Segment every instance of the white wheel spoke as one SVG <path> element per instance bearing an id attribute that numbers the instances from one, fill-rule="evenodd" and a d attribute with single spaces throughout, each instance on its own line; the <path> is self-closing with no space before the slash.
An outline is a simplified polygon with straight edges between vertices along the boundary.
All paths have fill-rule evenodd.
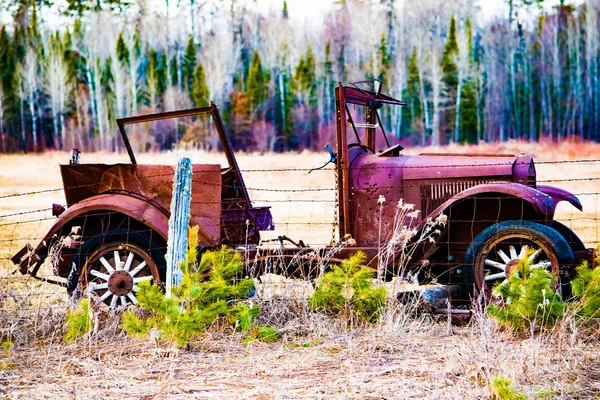
<path id="1" fill-rule="evenodd" d="M 115 272 L 115 270 L 108 262 L 104 257 L 100 257 L 99 261 L 100 261 L 105 268 L 106 268 L 109 273 L 111 273 Z"/>
<path id="2" fill-rule="evenodd" d="M 510 282 L 509 281 L 508 279 L 504 279 L 500 284 L 500 285 L 504 285 Z"/>
<path id="3" fill-rule="evenodd" d="M 114 263 L 116 270 L 120 270 L 121 268 L 121 263 L 119 251 L 115 250 L 114 253 Z"/>
<path id="4" fill-rule="evenodd" d="M 90 274 L 96 277 L 105 280 L 103 281 L 108 281 L 109 277 L 109 275 L 102 273 L 96 270 L 92 270 L 91 269 Z"/>
<path id="5" fill-rule="evenodd" d="M 101 284 L 92 285 L 91 288 L 93 290 L 109 289 L 108 288 L 108 283 L 103 283 Z"/>
<path id="6" fill-rule="evenodd" d="M 132 252 L 130 252 L 127 258 L 124 268 L 125 271 L 129 271 L 135 254 Z"/>
<path id="7" fill-rule="evenodd" d="M 551 266 L 551 262 L 549 261 L 543 261 L 531 266 L 530 268 L 531 270 L 536 269 L 546 269 Z"/>
<path id="8" fill-rule="evenodd" d="M 112 296 L 112 292 L 111 292 L 107 290 L 103 295 L 99 298 L 97 303 L 101 303 L 105 301 L 111 294 Z"/>
<path id="9" fill-rule="evenodd" d="M 127 294 L 127 296 L 131 301 L 133 304 L 137 304 L 138 303 L 137 299 L 134 294 L 135 293 L 131 292 Z"/>
<path id="10" fill-rule="evenodd" d="M 489 266 L 494 267 L 503 271 L 505 271 L 506 267 L 506 265 L 495 261 L 486 259 L 484 264 Z"/>
<path id="11" fill-rule="evenodd" d="M 518 259 L 520 260 L 524 259 L 527 253 L 528 247 L 529 246 L 525 245 L 524 246 L 523 245 L 519 254 Z"/>
<path id="12" fill-rule="evenodd" d="M 529 258 L 528 261 L 531 263 L 538 257 L 542 250 L 541 249 L 537 249 Z"/>
<path id="13" fill-rule="evenodd" d="M 149 281 L 153 279 L 153 277 L 151 276 L 146 276 L 142 277 L 134 278 L 133 281 L 134 283 L 138 283 L 144 281 Z"/>
<path id="14" fill-rule="evenodd" d="M 137 285 L 134 285 L 132 289 L 132 292 L 129 293 L 136 292 L 140 290 L 140 287 Z"/>
<path id="15" fill-rule="evenodd" d="M 146 262 L 144 261 L 138 265 L 133 271 L 132 270 L 130 274 L 133 278 L 134 277 L 146 266 Z"/>
<path id="16" fill-rule="evenodd" d="M 111 309 L 115 309 L 117 304 L 118 296 L 117 296 L 113 294 L 112 301 L 111 299 L 110 307 Z"/>
<path id="17" fill-rule="evenodd" d="M 121 302 L 122 305 L 126 305 L 127 303 L 126 297 L 125 296 L 121 296 L 120 298 Z"/>
<path id="18" fill-rule="evenodd" d="M 509 246 L 511 259 L 512 260 L 518 259 L 517 253 L 515 247 L 511 245 L 510 248 Z"/>
<path id="19" fill-rule="evenodd" d="M 511 260 L 503 251 L 504 250 L 498 250 L 497 253 L 502 259 L 507 265 Z"/>
<path id="20" fill-rule="evenodd" d="M 503 278 L 506 278 L 506 274 L 503 272 L 501 273 L 494 274 L 486 276 L 485 277 L 485 281 L 491 281 Z"/>

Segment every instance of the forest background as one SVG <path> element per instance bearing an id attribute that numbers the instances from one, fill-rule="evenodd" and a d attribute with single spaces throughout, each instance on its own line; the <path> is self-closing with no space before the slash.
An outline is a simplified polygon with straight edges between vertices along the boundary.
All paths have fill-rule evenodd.
<path id="1" fill-rule="evenodd" d="M 545 0 L 506 0 L 506 15 L 482 20 L 477 0 L 340 0 L 334 2 L 317 25 L 291 17 L 286 1 L 270 11 L 251 0 L 55 0 L 0 0 L 1 14 L 9 15 L 9 22 L 0 28 L 0 153 L 78 148 L 86 151 L 121 150 L 115 118 L 210 105 L 211 99 L 219 106 L 235 148 L 248 151 L 283 151 L 321 148 L 335 136 L 334 88 L 338 83 L 373 78 L 383 79 L 390 95 L 404 100 L 408 106 L 383 111 L 382 122 L 395 141 L 421 145 L 511 140 L 600 140 L 600 41 L 598 33 L 600 0 L 562 1 L 550 8 Z M 182 145 L 212 149 L 219 148 L 217 135 L 205 121 L 189 121 L 179 125 L 146 127 L 143 134 L 134 132 L 137 150 L 168 150 Z M 59 13 L 64 22 L 58 26 L 48 22 Z"/>

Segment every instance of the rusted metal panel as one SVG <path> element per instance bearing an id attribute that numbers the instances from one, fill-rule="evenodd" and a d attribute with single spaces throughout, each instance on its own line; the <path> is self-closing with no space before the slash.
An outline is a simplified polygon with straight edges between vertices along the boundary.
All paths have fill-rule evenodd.
<path id="1" fill-rule="evenodd" d="M 68 208 L 65 214 L 71 215 L 78 213 L 102 209 L 117 210 L 144 222 L 144 214 L 150 211 L 154 214 L 161 213 L 168 221 L 169 209 L 171 201 L 174 170 L 173 166 L 159 165 L 119 164 L 115 165 L 95 164 L 81 164 L 79 165 L 62 165 L 61 168 Z M 192 200 L 190 226 L 200 226 L 200 246 L 212 246 L 219 242 L 220 236 L 221 201 L 221 169 L 219 165 L 197 164 L 193 166 Z M 166 238 L 167 232 L 162 226 L 157 226 L 157 231 Z M 94 197 L 94 202 L 84 201 Z"/>
<path id="2" fill-rule="evenodd" d="M 520 180 L 535 180 L 535 170 L 530 177 L 530 158 L 518 158 L 513 156 L 483 157 L 471 156 L 467 157 L 434 155 L 379 157 L 373 154 L 360 153 L 352 159 L 350 170 L 350 192 L 349 197 L 351 232 L 359 245 L 364 246 L 376 245 L 390 237 L 399 200 L 414 205 L 419 214 L 416 218 L 407 222 L 416 226 L 431 216 L 435 216 L 455 202 L 463 198 L 484 193 L 495 193 L 522 198 L 532 204 L 543 221 L 547 221 L 552 218 L 553 210 L 548 204 L 548 196 L 525 185 L 514 183 L 513 170 L 517 164 L 526 166 L 518 171 Z M 385 204 L 380 208 L 378 201 L 381 195 L 385 198 Z"/>
<path id="3" fill-rule="evenodd" d="M 152 204 L 141 199 L 123 194 L 102 194 L 84 200 L 70 207 L 61 215 L 50 229 L 42 242 L 39 246 L 44 246 L 44 242 L 51 238 L 54 234 L 58 232 L 62 226 L 66 225 L 72 220 L 82 215 L 90 214 L 93 216 L 102 215 L 97 212 L 118 212 L 129 216 L 143 223 L 166 239 L 168 226 L 168 216 L 161 210 Z"/>
<path id="4" fill-rule="evenodd" d="M 350 183 L 351 191 L 349 200 L 351 220 L 351 231 L 358 244 L 362 246 L 378 245 L 381 240 L 387 240 L 391 232 L 395 216 L 397 202 L 404 198 L 403 165 L 410 158 L 406 156 L 383 158 L 372 155 L 361 155 L 354 160 L 351 165 Z M 381 195 L 385 198 L 385 203 L 381 209 L 381 215 L 378 201 Z"/>

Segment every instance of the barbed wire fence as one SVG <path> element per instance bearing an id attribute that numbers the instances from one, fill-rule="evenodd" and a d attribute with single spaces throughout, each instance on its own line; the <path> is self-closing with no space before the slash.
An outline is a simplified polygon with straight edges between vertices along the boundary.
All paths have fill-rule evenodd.
<path id="1" fill-rule="evenodd" d="M 307 168 L 254 168 L 241 170 L 254 206 L 271 207 L 275 232 L 263 232 L 261 238 L 268 244 L 278 246 L 283 235 L 297 242 L 301 240 L 311 249 L 326 248 L 341 239 L 331 234 L 337 223 L 338 191 L 334 178 L 334 171 L 331 167 L 317 171 L 308 178 L 303 177 L 311 170 Z M 51 202 L 64 203 L 64 186 L 39 190 L 0 194 L 0 274 L 0 308 L 16 308 L 39 314 L 41 308 L 62 310 L 66 309 L 68 297 L 65 288 L 45 282 L 43 280 L 57 278 L 51 265 L 44 264 L 35 279 L 28 275 L 21 274 L 10 258 L 28 243 L 35 248 L 44 238 L 57 217 L 52 215 L 52 207 L 30 208 L 31 198 L 39 197 L 52 197 Z M 559 169 L 552 174 L 538 173 L 537 185 L 551 184 L 571 192 L 583 203 L 583 213 L 576 210 L 569 205 L 561 206 L 554 217 L 575 232 L 581 239 L 586 247 L 596 247 L 600 242 L 600 159 L 578 160 L 541 161 L 535 164 L 538 169 L 552 168 Z M 269 182 L 269 174 L 280 174 L 280 179 L 288 182 L 287 187 L 278 187 Z M 577 166 L 578 176 L 566 176 L 571 166 Z M 111 212 L 100 211 L 87 217 L 110 216 Z M 172 177 L 172 173 L 146 176 L 161 179 Z M 99 183 L 69 187 L 70 190 L 95 186 Z M 200 177 L 192 176 L 194 183 L 209 184 Z M 444 165 L 444 167 L 468 168 L 468 164 Z M 395 186 L 380 186 L 379 189 L 401 189 Z M 436 167 L 419 166 L 402 168 L 440 168 Z M 373 199 L 373 209 L 377 208 L 377 199 Z M 122 229 L 129 229 L 128 225 L 122 225 Z M 406 185 L 420 185 L 416 182 Z M 238 243 L 241 248 L 245 243 Z"/>

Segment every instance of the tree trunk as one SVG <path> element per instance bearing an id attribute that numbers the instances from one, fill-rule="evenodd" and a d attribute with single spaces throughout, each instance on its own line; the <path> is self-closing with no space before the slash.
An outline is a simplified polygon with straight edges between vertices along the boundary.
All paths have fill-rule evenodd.
<path id="1" fill-rule="evenodd" d="M 425 146 L 426 144 L 426 137 L 431 128 L 429 116 L 429 111 L 428 102 L 425 91 L 423 73 L 421 68 L 419 68 L 418 71 L 420 91 L 420 99 L 423 105 L 423 116 L 425 128 L 421 135 L 422 139 L 422 145 Z"/>
<path id="2" fill-rule="evenodd" d="M 460 125 L 461 107 L 462 99 L 463 77 L 463 73 L 462 68 L 459 72 L 457 91 L 456 111 L 455 116 L 455 121 L 454 142 L 457 143 L 460 141 Z"/>
<path id="3" fill-rule="evenodd" d="M 32 123 L 32 133 L 33 147 L 34 151 L 38 151 L 37 138 L 37 125 L 35 109 L 35 99 L 33 87 L 31 87 L 29 94 L 29 106 L 31 115 Z"/>

